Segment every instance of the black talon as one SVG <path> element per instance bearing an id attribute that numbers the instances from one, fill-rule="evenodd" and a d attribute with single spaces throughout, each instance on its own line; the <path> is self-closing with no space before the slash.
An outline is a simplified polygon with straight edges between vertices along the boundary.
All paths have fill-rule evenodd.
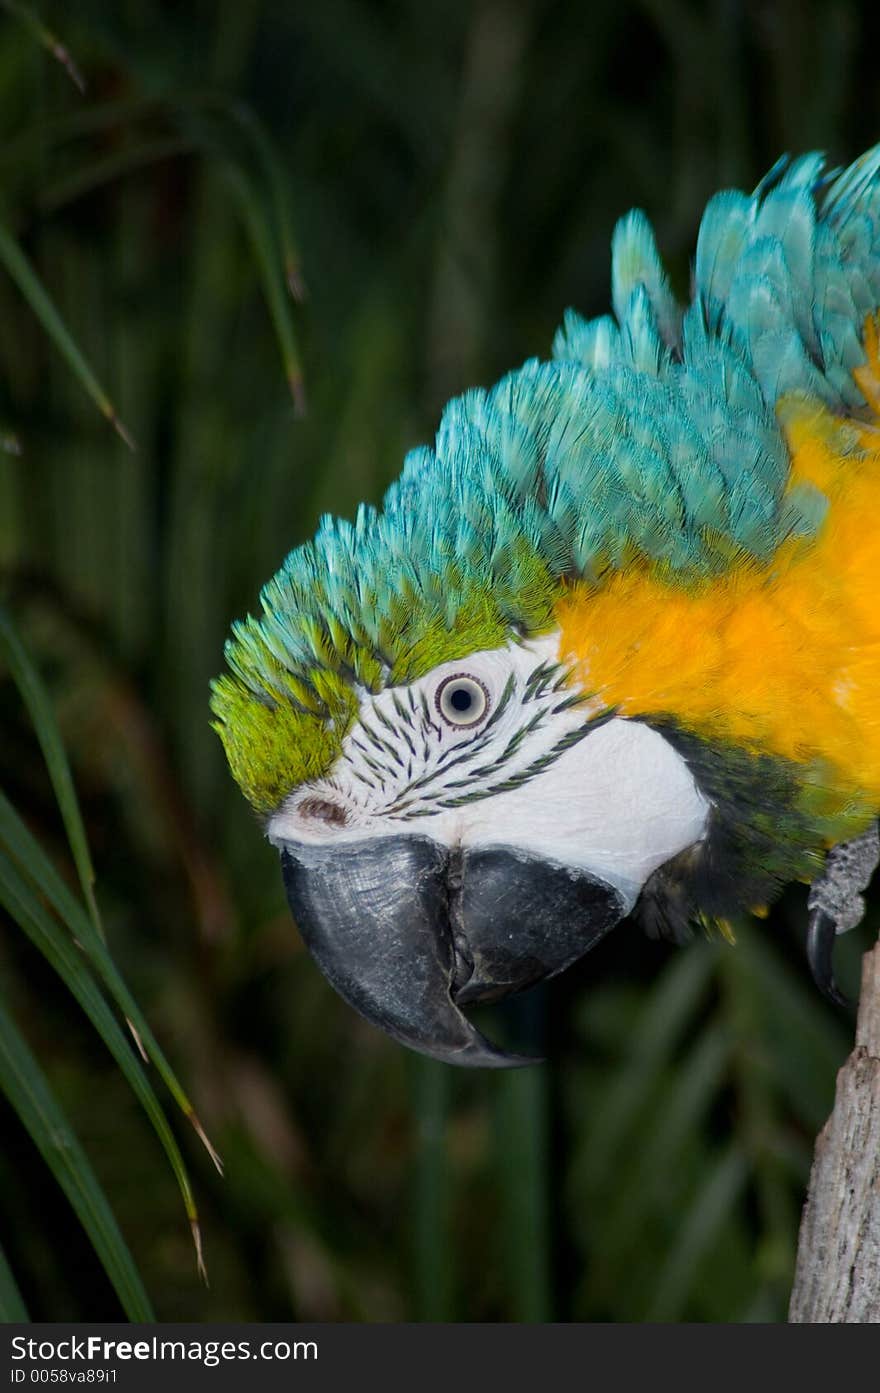
<path id="1" fill-rule="evenodd" d="M 814 981 L 825 996 L 835 1004 L 850 1010 L 854 1005 L 840 991 L 835 981 L 833 967 L 833 949 L 836 936 L 836 925 L 834 919 L 823 910 L 816 908 L 809 913 L 806 946 L 807 958 Z"/>

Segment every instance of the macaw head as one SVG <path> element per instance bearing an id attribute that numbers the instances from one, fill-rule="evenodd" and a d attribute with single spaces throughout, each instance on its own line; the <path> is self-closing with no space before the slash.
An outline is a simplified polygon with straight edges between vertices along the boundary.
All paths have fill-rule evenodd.
<path id="1" fill-rule="evenodd" d="M 228 652 L 236 675 L 220 679 L 213 698 L 233 770 L 265 820 L 266 836 L 279 849 L 289 904 L 306 943 L 328 980 L 363 1014 L 409 1046 L 464 1064 L 493 1065 L 517 1062 L 485 1041 L 461 1011 L 469 1003 L 501 997 L 566 968 L 632 909 L 651 873 L 703 836 L 709 806 L 680 753 L 648 723 L 624 719 L 578 680 L 544 614 L 516 613 L 512 586 L 505 594 L 492 578 L 507 550 L 479 531 L 479 565 L 463 570 L 461 539 L 442 539 L 425 518 L 439 564 L 427 572 L 373 553 L 389 520 L 364 513 L 354 528 L 326 521 L 314 546 L 295 555 L 266 594 L 266 617 L 239 627 Z M 534 554 L 517 575 L 527 609 L 553 605 L 554 581 Z M 293 672 L 288 657 L 293 615 L 297 632 L 315 646 Z M 336 602 L 321 613 L 330 574 Z M 303 579 L 292 604 L 293 567 Z M 456 557 L 444 578 L 443 555 Z"/>
<path id="2" fill-rule="evenodd" d="M 487 392 L 471 392 L 447 406 L 433 450 L 412 451 L 380 510 L 362 505 L 353 524 L 325 517 L 313 541 L 293 551 L 261 594 L 262 615 L 236 624 L 226 650 L 230 671 L 213 684 L 212 711 L 234 775 L 279 851 L 289 904 L 307 946 L 327 978 L 355 1009 L 409 1047 L 459 1064 L 518 1064 L 477 1032 L 463 1008 L 512 993 L 565 969 L 633 910 L 651 927 L 680 935 L 694 918 L 719 918 L 767 902 L 788 879 L 815 875 L 830 829 L 817 751 L 789 750 L 748 682 L 739 701 L 713 639 L 713 613 L 732 614 L 784 545 L 811 544 L 821 527 L 826 499 L 811 483 L 792 484 L 789 447 L 776 410 L 790 368 L 737 330 L 737 314 L 756 324 L 745 289 L 761 211 L 776 195 L 770 185 L 703 222 L 694 305 L 685 313 L 674 303 L 646 219 L 632 214 L 614 236 L 614 319 L 585 322 L 569 314 L 550 363 L 531 361 Z M 815 163 L 803 171 L 798 202 L 818 226 Z"/>

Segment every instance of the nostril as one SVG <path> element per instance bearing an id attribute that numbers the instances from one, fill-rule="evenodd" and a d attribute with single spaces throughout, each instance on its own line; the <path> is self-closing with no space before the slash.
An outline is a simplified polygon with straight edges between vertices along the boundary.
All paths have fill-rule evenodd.
<path id="1" fill-rule="evenodd" d="M 460 846 L 455 846 L 450 849 L 448 856 L 446 868 L 446 880 L 448 893 L 451 905 L 460 897 L 463 882 L 464 870 L 464 855 Z"/>
<path id="2" fill-rule="evenodd" d="M 345 809 L 339 804 L 332 800 L 320 797 L 310 796 L 303 800 L 299 805 L 297 810 L 300 816 L 333 825 L 344 826 L 349 823 L 349 816 Z"/>

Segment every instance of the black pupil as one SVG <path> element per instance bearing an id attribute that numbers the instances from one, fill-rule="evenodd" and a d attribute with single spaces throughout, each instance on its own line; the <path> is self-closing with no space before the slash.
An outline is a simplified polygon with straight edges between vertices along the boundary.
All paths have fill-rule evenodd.
<path id="1" fill-rule="evenodd" d="M 460 713 L 467 713 L 471 708 L 474 700 L 472 692 L 465 687 L 461 686 L 454 689 L 450 695 L 449 700 L 450 704 L 454 710 Z"/>

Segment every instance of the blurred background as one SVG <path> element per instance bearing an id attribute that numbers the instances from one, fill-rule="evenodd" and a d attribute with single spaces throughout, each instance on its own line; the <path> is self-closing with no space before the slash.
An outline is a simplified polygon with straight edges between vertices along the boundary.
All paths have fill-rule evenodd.
<path id="1" fill-rule="evenodd" d="M 560 980 L 511 1004 L 491 1028 L 548 1056 L 544 1066 L 510 1074 L 459 1071 L 412 1056 L 370 1028 L 335 997 L 302 948 L 286 910 L 278 862 L 228 775 L 206 704 L 230 620 L 255 607 L 260 586 L 327 509 L 348 516 L 362 498 L 376 503 L 411 445 L 430 439 L 445 399 L 548 350 L 565 306 L 599 314 L 609 303 L 609 242 L 615 219 L 634 204 L 648 210 L 681 295 L 703 202 L 720 186 L 753 186 L 780 153 L 818 147 L 847 162 L 880 137 L 880 20 L 869 0 L 595 0 L 589 5 L 538 0 L 251 0 L 250 4 L 105 0 L 27 6 L 0 2 L 0 597 L 6 618 L 0 658 L 0 850 L 25 881 L 0 936 L 0 1309 L 44 1320 L 112 1319 L 148 1308 L 165 1320 L 784 1320 L 810 1157 L 852 1037 L 852 1023 L 813 990 L 804 961 L 805 892 L 793 889 L 765 922 L 739 926 L 736 946 L 701 939 L 679 950 L 624 926 Z M 96 916 L 74 867 L 84 864 L 54 731 L 70 761 L 110 953 L 226 1165 L 222 1179 L 152 1063 L 138 1071 L 157 1137 L 124 1070 L 99 1037 L 100 1009 L 79 977 Z M 188 1220 L 153 1107 L 158 1098 L 191 1180 L 211 1286 L 200 1281 Z M 877 936 L 877 908 L 840 946 L 840 977 L 855 992 L 860 952 Z M 132 452 L 111 426 L 114 410 L 137 445 Z M 101 986 L 116 1021 L 121 996 Z"/>

